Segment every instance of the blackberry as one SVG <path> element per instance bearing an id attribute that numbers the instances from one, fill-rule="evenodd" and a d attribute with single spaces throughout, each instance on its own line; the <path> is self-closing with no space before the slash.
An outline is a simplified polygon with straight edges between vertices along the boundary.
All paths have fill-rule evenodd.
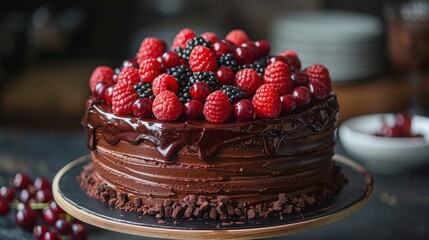
<path id="1" fill-rule="evenodd" d="M 234 58 L 232 53 L 228 53 L 226 54 L 222 54 L 220 58 L 219 58 L 217 62 L 219 68 L 220 67 L 225 66 L 225 67 L 229 67 L 235 72 L 239 71 L 238 70 L 238 65 L 235 59 Z"/>
<path id="2" fill-rule="evenodd" d="M 217 78 L 215 73 L 213 72 L 197 72 L 192 76 L 190 77 L 189 82 L 189 86 L 199 81 L 203 81 L 204 82 L 210 87 L 210 91 L 212 92 L 218 89 L 219 89 L 219 81 Z"/>
<path id="3" fill-rule="evenodd" d="M 265 69 L 266 69 L 267 65 L 267 61 L 266 57 L 263 57 L 250 64 L 246 64 L 242 65 L 239 66 L 239 70 L 244 69 L 251 68 L 255 70 L 260 76 L 262 78 L 263 78 Z"/>
<path id="4" fill-rule="evenodd" d="M 237 86 L 229 85 L 224 85 L 221 87 L 221 91 L 223 91 L 228 97 L 230 102 L 233 103 L 237 102 L 237 101 L 247 97 L 247 95 L 245 91 L 241 88 Z"/>
<path id="5" fill-rule="evenodd" d="M 189 59 L 190 54 L 194 47 L 201 45 L 205 47 L 211 48 L 211 44 L 210 42 L 205 40 L 201 37 L 194 37 L 194 38 L 187 41 L 185 48 L 183 48 L 180 52 L 180 49 L 179 49 L 175 52 L 178 53 L 179 57 L 188 61 Z"/>
<path id="6" fill-rule="evenodd" d="M 188 85 L 189 79 L 193 74 L 191 69 L 190 68 L 183 65 L 179 65 L 181 66 L 174 67 L 166 70 L 168 74 L 173 76 L 176 80 L 179 85 L 179 89 L 182 88 L 186 87 Z"/>
<path id="7" fill-rule="evenodd" d="M 150 100 L 154 100 L 155 97 L 153 93 L 152 87 L 153 86 L 149 83 L 140 82 L 133 86 L 133 87 L 136 91 L 140 98 L 149 98 Z"/>

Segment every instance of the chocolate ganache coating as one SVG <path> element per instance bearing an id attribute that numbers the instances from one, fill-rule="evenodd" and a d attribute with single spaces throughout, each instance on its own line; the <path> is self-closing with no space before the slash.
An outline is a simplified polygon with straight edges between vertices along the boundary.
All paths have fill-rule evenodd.
<path id="1" fill-rule="evenodd" d="M 247 122 L 228 122 L 220 124 L 212 124 L 202 120 L 197 121 L 165 122 L 154 119 L 146 119 L 142 120 L 132 116 L 117 116 L 112 113 L 108 106 L 103 103 L 96 103 L 91 97 L 88 101 L 83 123 L 87 130 L 88 146 L 91 150 L 92 162 L 85 176 L 90 175 L 92 182 L 102 183 L 114 189 L 117 193 L 126 194 L 128 199 L 136 199 L 143 204 L 154 206 L 167 200 L 180 201 L 190 195 L 197 195 L 215 199 L 222 195 L 236 203 L 254 205 L 278 200 L 280 194 L 291 197 L 332 192 L 326 190 L 327 182 L 334 182 L 341 176 L 332 161 L 335 142 L 334 134 L 339 110 L 336 94 L 332 93 L 327 99 L 299 112 L 273 119 L 258 119 Z M 100 193 L 88 190 L 89 194 L 100 199 Z M 83 184 L 87 189 L 89 184 Z"/>

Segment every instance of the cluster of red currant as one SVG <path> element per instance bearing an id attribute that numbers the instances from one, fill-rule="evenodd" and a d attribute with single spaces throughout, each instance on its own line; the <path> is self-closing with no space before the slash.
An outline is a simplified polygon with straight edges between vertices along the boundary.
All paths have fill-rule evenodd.
<path id="1" fill-rule="evenodd" d="M 32 231 L 37 240 L 51 240 L 68 238 L 74 240 L 83 240 L 87 238 L 87 229 L 86 225 L 65 212 L 57 204 L 53 199 L 50 181 L 43 177 L 38 177 L 33 181 L 26 173 L 17 173 L 13 178 L 10 186 L 2 186 L 0 189 L 0 216 L 6 216 L 13 213 L 16 225 L 27 231 Z M 15 209 L 14 213 L 11 209 Z"/>

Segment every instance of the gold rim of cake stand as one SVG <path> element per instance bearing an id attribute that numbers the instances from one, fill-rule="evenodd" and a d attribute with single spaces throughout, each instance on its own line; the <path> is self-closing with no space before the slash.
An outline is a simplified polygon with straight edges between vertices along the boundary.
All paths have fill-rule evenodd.
<path id="1" fill-rule="evenodd" d="M 75 166 L 83 162 L 87 161 L 87 156 L 82 157 L 64 166 L 56 175 L 52 184 L 54 198 L 58 205 L 68 213 L 74 217 L 82 221 L 95 226 L 113 231 L 124 233 L 149 237 L 176 239 L 201 239 L 203 235 L 204 238 L 217 239 L 254 239 L 271 237 L 301 232 L 332 223 L 351 215 L 356 212 L 368 202 L 373 192 L 373 179 L 367 170 L 359 164 L 343 156 L 336 154 L 334 160 L 350 167 L 361 174 L 365 181 L 367 186 L 367 190 L 363 199 L 344 209 L 334 213 L 324 216 L 300 222 L 273 226 L 269 227 L 262 227 L 242 229 L 224 230 L 196 230 L 174 229 L 151 227 L 129 224 L 103 218 L 82 210 L 74 206 L 63 197 L 59 190 L 59 181 L 65 173 Z"/>

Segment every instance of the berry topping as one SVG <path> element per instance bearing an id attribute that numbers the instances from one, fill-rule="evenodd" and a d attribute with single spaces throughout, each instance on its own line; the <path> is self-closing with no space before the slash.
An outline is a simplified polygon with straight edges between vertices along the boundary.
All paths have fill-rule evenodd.
<path id="1" fill-rule="evenodd" d="M 291 50 L 287 50 L 283 52 L 278 55 L 284 56 L 287 57 L 285 56 L 290 56 L 298 58 L 298 56 L 296 52 L 297 51 Z"/>
<path id="2" fill-rule="evenodd" d="M 309 82 L 308 77 L 306 73 L 302 71 L 298 71 L 293 73 L 292 72 L 291 79 L 293 83 L 293 86 L 307 86 Z"/>
<path id="3" fill-rule="evenodd" d="M 206 83 L 210 88 L 211 93 L 219 88 L 219 81 L 217 78 L 215 73 L 213 72 L 197 72 L 192 76 L 190 77 L 189 82 L 190 86 L 199 81 Z"/>
<path id="4" fill-rule="evenodd" d="M 254 108 L 251 101 L 247 99 L 242 99 L 238 101 L 233 105 L 233 115 L 236 120 L 241 121 L 249 121 L 253 119 L 254 115 Z"/>
<path id="5" fill-rule="evenodd" d="M 314 82 L 310 82 L 308 86 L 313 99 L 317 102 L 318 101 L 326 99 L 329 94 L 330 91 L 326 85 L 321 82 L 317 81 L 312 81 Z"/>
<path id="6" fill-rule="evenodd" d="M 55 211 L 48 207 L 47 207 L 42 210 L 42 216 L 45 222 L 51 224 L 51 225 L 55 224 L 55 223 L 59 218 L 59 213 L 58 215 Z"/>
<path id="7" fill-rule="evenodd" d="M 156 96 L 163 91 L 170 91 L 176 94 L 178 93 L 178 84 L 175 78 L 172 76 L 168 74 L 161 74 L 153 80 L 152 86 L 154 95 Z"/>
<path id="8" fill-rule="evenodd" d="M 133 115 L 140 118 L 149 118 L 153 117 L 152 108 L 152 100 L 151 100 L 147 98 L 139 98 L 133 103 L 132 108 Z"/>
<path id="9" fill-rule="evenodd" d="M 199 101 L 195 100 L 191 100 L 183 105 L 183 116 L 187 119 L 201 119 L 203 116 L 203 104 Z"/>
<path id="10" fill-rule="evenodd" d="M 190 94 L 192 99 L 202 102 L 205 102 L 206 99 L 209 94 L 211 93 L 210 88 L 205 82 L 204 82 L 199 81 L 191 85 Z"/>
<path id="11" fill-rule="evenodd" d="M 113 84 L 114 83 L 113 78 L 114 72 L 110 67 L 104 66 L 98 66 L 92 73 L 89 82 L 91 92 L 94 92 L 94 88 L 97 83 L 102 82 L 106 83 L 109 85 Z"/>
<path id="12" fill-rule="evenodd" d="M 247 97 L 247 95 L 245 91 L 241 88 L 237 86 L 229 85 L 224 85 L 221 87 L 221 91 L 225 93 L 228 97 L 230 102 L 233 103 L 238 101 L 242 99 Z"/>
<path id="13" fill-rule="evenodd" d="M 221 123 L 229 119 L 230 115 L 231 115 L 232 107 L 230 103 L 227 95 L 223 92 L 219 90 L 217 90 L 209 95 L 206 100 L 205 105 L 204 103 L 203 113 L 207 121 L 214 123 Z"/>
<path id="14" fill-rule="evenodd" d="M 247 35 L 243 30 L 238 29 L 230 31 L 226 36 L 225 39 L 233 43 L 237 46 L 239 46 L 244 43 L 248 41 L 249 41 L 249 39 Z"/>
<path id="15" fill-rule="evenodd" d="M 136 84 L 140 81 L 139 70 L 135 68 L 129 67 L 125 68 L 123 68 L 119 74 L 118 73 L 117 82 L 118 84 L 123 83 L 132 86 Z"/>
<path id="16" fill-rule="evenodd" d="M 282 108 L 282 104 L 278 93 L 276 89 L 270 85 L 264 84 L 258 88 L 254 96 L 253 97 L 252 102 L 257 117 L 264 118 L 275 118 L 279 116 L 281 112 Z"/>
<path id="17" fill-rule="evenodd" d="M 167 73 L 175 78 L 179 86 L 179 89 L 182 89 L 188 85 L 189 79 L 193 74 L 191 69 L 188 67 L 183 65 L 179 65 L 181 66 L 174 67 L 167 70 Z"/>
<path id="18" fill-rule="evenodd" d="M 227 54 L 222 54 L 220 58 L 217 61 L 218 66 L 221 67 L 228 67 L 232 69 L 234 73 L 238 71 L 238 65 L 234 58 L 233 54 L 231 53 L 225 53 Z"/>
<path id="19" fill-rule="evenodd" d="M 211 71 L 215 71 L 217 67 L 217 63 L 216 58 L 214 54 L 209 48 L 202 46 L 196 46 L 192 51 L 189 58 L 189 63 L 190 67 L 193 72 L 199 72 L 204 71 L 206 72 Z"/>
<path id="20" fill-rule="evenodd" d="M 154 100 L 155 96 L 152 89 L 152 85 L 153 84 L 140 82 L 133 86 L 133 88 L 136 92 L 140 98 L 147 98 L 151 100 Z"/>
<path id="21" fill-rule="evenodd" d="M 225 85 L 233 85 L 235 81 L 235 75 L 233 70 L 229 67 L 221 67 L 216 71 L 216 75 L 219 81 L 220 86 Z"/>
<path id="22" fill-rule="evenodd" d="M 279 95 L 283 95 L 289 92 L 290 91 L 293 84 L 290 77 L 290 71 L 288 65 L 283 62 L 279 61 L 278 61 L 268 65 L 268 66 L 265 70 L 264 76 L 263 83 L 271 86 L 276 89 Z"/>
<path id="23" fill-rule="evenodd" d="M 294 88 L 292 92 L 292 96 L 293 96 L 297 106 L 299 107 L 303 107 L 308 105 L 310 102 L 311 98 L 311 94 L 309 88 L 305 86 L 299 86 L 295 88 Z"/>
<path id="24" fill-rule="evenodd" d="M 42 203 L 48 203 L 53 200 L 53 197 L 51 189 L 41 189 L 36 192 L 35 198 L 37 202 Z"/>
<path id="25" fill-rule="evenodd" d="M 210 49 L 211 48 L 211 44 L 210 42 L 205 40 L 201 37 L 196 37 L 194 38 L 189 40 L 186 44 L 185 48 L 181 49 L 176 49 L 178 56 L 180 56 L 180 58 L 187 60 L 189 60 L 190 55 L 193 49 L 197 46 L 202 46 L 206 47 Z"/>
<path id="26" fill-rule="evenodd" d="M 259 55 L 256 53 L 254 48 L 239 46 L 241 47 L 238 47 L 234 50 L 233 55 L 236 60 L 238 64 L 249 64 L 256 60 Z"/>
<path id="27" fill-rule="evenodd" d="M 176 52 L 168 51 L 163 54 L 161 58 L 162 62 L 166 68 L 170 68 L 178 66 L 180 63 L 180 58 Z"/>
<path id="28" fill-rule="evenodd" d="M 271 49 L 271 46 L 268 41 L 260 40 L 259 41 L 255 41 L 254 44 L 258 50 L 259 54 L 261 57 L 266 56 L 270 53 Z"/>
<path id="29" fill-rule="evenodd" d="M 30 231 L 32 231 L 34 226 L 36 225 L 37 219 L 37 215 L 35 211 L 31 209 L 27 204 L 26 206 L 25 206 L 17 211 L 15 215 L 15 223 L 20 227 L 25 230 Z"/>
<path id="30" fill-rule="evenodd" d="M 286 62 L 288 65 L 290 70 L 293 72 L 299 71 L 301 68 L 301 64 L 300 60 L 296 57 L 292 56 L 286 56 L 285 58 Z"/>
<path id="31" fill-rule="evenodd" d="M 231 43 L 227 41 L 223 40 L 220 41 L 215 43 L 214 43 L 212 47 L 213 52 L 214 52 L 216 57 L 219 58 L 223 55 L 229 53 L 233 53 L 235 48 L 234 44 Z"/>
<path id="32" fill-rule="evenodd" d="M 216 33 L 212 32 L 203 32 L 205 33 L 201 34 L 201 37 L 205 40 L 212 43 L 213 44 L 217 42 L 218 42 L 218 35 L 217 37 Z"/>
<path id="33" fill-rule="evenodd" d="M 105 99 L 105 90 L 110 86 L 103 82 L 100 82 L 96 84 L 94 89 L 93 94 L 96 99 L 96 100 L 100 101 L 104 101 Z"/>
<path id="34" fill-rule="evenodd" d="M 181 103 L 179 99 L 173 92 L 169 91 L 163 91 L 157 95 L 153 103 L 152 109 L 153 113 L 158 120 L 167 121 L 174 121 L 178 119 L 181 115 L 182 113 L 182 108 Z"/>
<path id="35" fill-rule="evenodd" d="M 32 181 L 28 175 L 24 173 L 17 173 L 13 178 L 12 183 L 13 187 L 19 190 L 22 190 L 27 188 L 32 182 Z"/>
<path id="36" fill-rule="evenodd" d="M 111 105 L 112 103 L 112 98 L 114 86 L 113 85 L 108 87 L 105 90 L 104 95 L 104 99 L 107 104 Z"/>
<path id="37" fill-rule="evenodd" d="M 330 91 L 331 89 L 331 81 L 328 69 L 324 66 L 320 64 L 314 64 L 309 67 L 305 71 L 307 74 L 310 82 L 317 81 L 321 82 L 327 86 Z"/>
<path id="38" fill-rule="evenodd" d="M 156 77 L 162 73 L 162 68 L 163 70 L 162 64 L 155 58 L 150 58 L 143 60 L 140 65 L 140 67 L 138 71 L 140 77 L 140 81 L 147 83 L 153 81 Z"/>
<path id="39" fill-rule="evenodd" d="M 41 177 L 37 177 L 34 181 L 33 186 L 34 186 L 36 190 L 49 189 L 51 188 L 50 182 L 47 178 Z"/>
<path id="40" fill-rule="evenodd" d="M 142 42 L 139 49 L 136 58 L 137 56 L 137 61 L 139 64 L 144 60 L 150 58 L 156 58 L 160 56 L 164 53 L 166 49 L 166 45 L 165 42 L 157 38 L 151 37 L 146 37 Z"/>
<path id="41" fill-rule="evenodd" d="M 125 83 L 119 83 L 117 84 L 116 84 L 113 91 L 112 100 L 112 110 L 114 114 L 119 115 L 124 115 L 131 114 L 132 112 L 132 108 L 131 110 L 132 105 L 138 97 L 137 93 L 136 92 L 131 85 L 129 85 Z"/>
<path id="42" fill-rule="evenodd" d="M 197 36 L 195 34 L 191 29 L 187 28 L 183 28 L 175 37 L 171 48 L 173 50 L 179 47 L 183 49 L 186 45 L 187 41 Z"/>
<path id="43" fill-rule="evenodd" d="M 235 77 L 235 85 L 243 89 L 249 96 L 253 95 L 256 91 L 261 85 L 262 81 L 260 77 L 256 71 L 252 69 L 244 69 L 239 71 L 238 71 Z"/>
<path id="44" fill-rule="evenodd" d="M 287 94 L 280 97 L 282 104 L 282 112 L 285 113 L 292 111 L 296 108 L 296 103 L 294 98 L 291 94 Z"/>

